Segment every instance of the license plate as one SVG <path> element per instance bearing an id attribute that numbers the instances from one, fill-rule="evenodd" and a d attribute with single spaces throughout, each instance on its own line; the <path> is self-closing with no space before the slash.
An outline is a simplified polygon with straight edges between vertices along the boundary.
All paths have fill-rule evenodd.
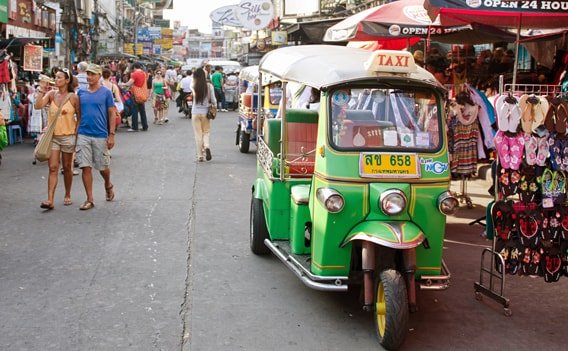
<path id="1" fill-rule="evenodd" d="M 399 153 L 361 153 L 360 158 L 359 171 L 361 177 L 380 178 L 420 178 L 420 169 L 417 154 Z"/>

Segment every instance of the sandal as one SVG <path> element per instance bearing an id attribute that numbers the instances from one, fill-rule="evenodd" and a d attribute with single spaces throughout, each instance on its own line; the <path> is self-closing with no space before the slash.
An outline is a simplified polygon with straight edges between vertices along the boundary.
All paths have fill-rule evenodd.
<path id="1" fill-rule="evenodd" d="M 89 210 L 93 208 L 95 206 L 93 202 L 87 201 L 86 201 L 78 208 L 81 210 Z"/>
<path id="2" fill-rule="evenodd" d="M 72 205 L 72 202 L 71 198 L 64 198 L 63 204 L 65 205 L 63 206 L 67 206 Z"/>
<path id="3" fill-rule="evenodd" d="M 50 210 L 54 209 L 54 205 L 50 202 L 48 201 L 44 201 L 40 204 L 40 208 L 48 210 Z"/>
<path id="4" fill-rule="evenodd" d="M 114 199 L 115 195 L 113 189 L 113 184 L 111 184 L 111 186 L 107 188 L 105 188 L 106 192 L 106 201 L 112 201 Z"/>
<path id="5" fill-rule="evenodd" d="M 551 253 L 547 253 L 544 257 L 543 272 L 544 270 L 544 279 L 547 283 L 556 282 L 559 280 L 563 272 L 562 273 L 563 264 L 561 255 L 555 250 L 553 250 L 557 252 Z"/>

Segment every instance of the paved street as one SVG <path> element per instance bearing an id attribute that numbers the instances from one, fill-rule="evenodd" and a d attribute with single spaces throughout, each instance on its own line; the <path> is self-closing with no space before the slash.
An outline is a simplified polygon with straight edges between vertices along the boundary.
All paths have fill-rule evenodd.
<path id="1" fill-rule="evenodd" d="M 129 133 L 120 128 L 112 161 L 112 178 L 117 198 L 112 202 L 105 202 L 103 183 L 99 175 L 95 179 L 95 209 L 79 212 L 78 207 L 85 198 L 80 176 L 74 177 L 72 206 L 63 206 L 63 183 L 61 177 L 56 196 L 55 210 L 46 212 L 38 207 L 46 195 L 46 164 L 32 165 L 32 143 L 5 148 L 0 169 L 0 327 L 0 350 L 180 350 L 184 351 L 281 350 L 377 350 L 371 315 L 362 311 L 355 295 L 319 292 L 308 289 L 273 256 L 260 257 L 252 254 L 248 246 L 250 192 L 255 173 L 255 146 L 248 155 L 239 153 L 235 145 L 236 112 L 219 113 L 212 127 L 212 161 L 196 164 L 191 121 L 180 117 L 171 107 L 167 126 L 151 126 L 148 132 Z M 418 292 L 419 311 L 411 316 L 404 350 L 564 350 L 568 337 L 563 331 L 568 312 L 565 296 L 568 289 L 568 277 L 555 284 L 546 284 L 541 278 L 507 277 L 506 294 L 511 300 L 512 317 L 505 317 L 499 305 L 486 298 L 481 302 L 474 299 L 473 284 L 478 279 L 481 250 L 491 244 L 480 236 L 484 227 L 467 223 L 484 215 L 484 205 L 491 199 L 487 193 L 488 183 L 481 179 L 470 182 L 469 189 L 475 209 L 464 209 L 449 220 L 445 256 L 452 275 L 452 286 L 445 292 Z"/>

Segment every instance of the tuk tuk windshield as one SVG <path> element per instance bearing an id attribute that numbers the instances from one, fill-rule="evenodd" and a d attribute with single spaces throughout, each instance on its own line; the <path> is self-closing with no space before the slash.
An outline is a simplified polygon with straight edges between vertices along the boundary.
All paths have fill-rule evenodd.
<path id="1" fill-rule="evenodd" d="M 396 88 L 389 86 L 383 88 L 379 87 L 350 89 L 339 89 L 330 92 L 331 112 L 331 138 L 332 146 L 337 149 L 348 150 L 370 151 L 383 150 L 433 152 L 439 149 L 441 142 L 441 112 L 438 107 L 440 97 L 434 90 L 423 88 L 404 87 Z"/>

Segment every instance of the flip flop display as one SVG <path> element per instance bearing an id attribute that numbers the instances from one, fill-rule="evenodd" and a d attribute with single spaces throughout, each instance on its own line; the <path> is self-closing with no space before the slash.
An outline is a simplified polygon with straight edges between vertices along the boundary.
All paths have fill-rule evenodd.
<path id="1" fill-rule="evenodd" d="M 497 198 L 490 212 L 491 219 L 494 225 L 493 234 L 495 253 L 500 255 L 504 261 L 496 260 L 495 268 L 499 273 L 541 276 L 548 283 L 557 282 L 563 275 L 568 276 L 568 203 L 567 198 L 568 166 L 568 103 L 559 98 L 547 98 L 526 93 L 515 99 L 510 93 L 496 97 L 494 104 L 498 129 L 493 140 L 498 158 L 495 191 Z"/>

